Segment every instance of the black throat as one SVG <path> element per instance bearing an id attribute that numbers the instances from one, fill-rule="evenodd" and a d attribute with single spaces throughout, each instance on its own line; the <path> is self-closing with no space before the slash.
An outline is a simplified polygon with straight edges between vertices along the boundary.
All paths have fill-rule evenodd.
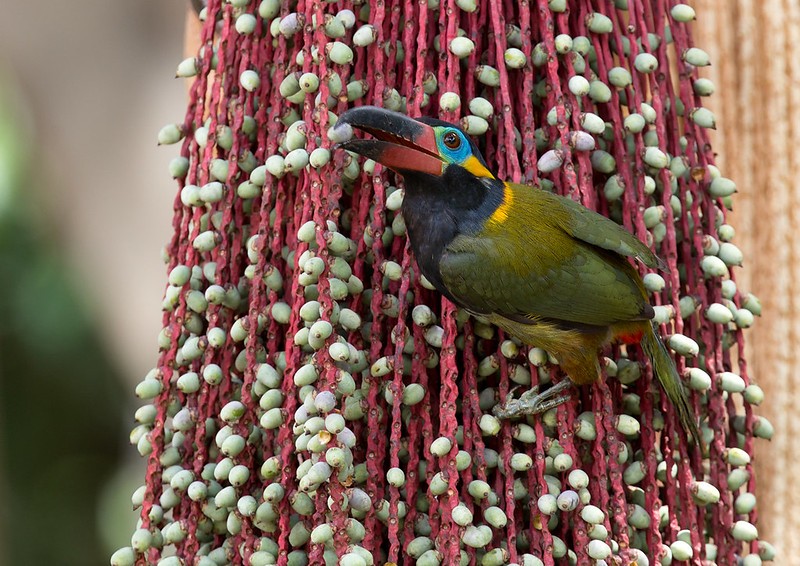
<path id="1" fill-rule="evenodd" d="M 412 250 L 422 273 L 438 290 L 450 299 L 454 300 L 442 282 L 439 262 L 448 245 L 458 235 L 476 235 L 482 231 L 487 220 L 503 202 L 503 183 L 497 179 L 479 178 L 458 165 L 449 165 L 440 177 L 408 171 L 403 173 L 405 184 L 405 193 L 402 209 Z"/>

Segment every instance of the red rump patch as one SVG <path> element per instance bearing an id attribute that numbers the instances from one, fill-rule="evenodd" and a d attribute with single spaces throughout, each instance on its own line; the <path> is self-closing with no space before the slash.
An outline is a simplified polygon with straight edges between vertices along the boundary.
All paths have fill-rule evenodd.
<path id="1" fill-rule="evenodd" d="M 642 330 L 638 330 L 636 331 L 617 334 L 616 337 L 620 342 L 627 344 L 636 344 L 640 343 L 643 337 L 644 331 Z"/>

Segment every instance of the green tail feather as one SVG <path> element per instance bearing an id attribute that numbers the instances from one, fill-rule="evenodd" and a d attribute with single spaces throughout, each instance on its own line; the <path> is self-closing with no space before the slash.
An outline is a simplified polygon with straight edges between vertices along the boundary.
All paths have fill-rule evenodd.
<path id="1" fill-rule="evenodd" d="M 656 327 L 654 323 L 648 333 L 646 331 L 641 343 L 644 350 L 650 359 L 655 373 L 659 380 L 671 403 L 678 413 L 679 419 L 685 431 L 691 435 L 696 446 L 702 447 L 698 426 L 688 399 L 687 392 L 678 374 L 674 361 L 663 342 L 658 335 Z"/>

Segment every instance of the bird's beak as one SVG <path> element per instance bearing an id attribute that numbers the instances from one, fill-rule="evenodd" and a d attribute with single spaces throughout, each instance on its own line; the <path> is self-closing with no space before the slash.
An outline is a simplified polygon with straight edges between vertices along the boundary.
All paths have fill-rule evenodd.
<path id="1" fill-rule="evenodd" d="M 349 110 L 340 115 L 334 130 L 348 126 L 372 134 L 375 139 L 352 139 L 340 143 L 338 147 L 367 157 L 397 172 L 414 171 L 438 176 L 442 174 L 444 162 L 439 155 L 434 129 L 430 126 L 417 121 L 402 114 L 377 107 L 363 106 Z"/>

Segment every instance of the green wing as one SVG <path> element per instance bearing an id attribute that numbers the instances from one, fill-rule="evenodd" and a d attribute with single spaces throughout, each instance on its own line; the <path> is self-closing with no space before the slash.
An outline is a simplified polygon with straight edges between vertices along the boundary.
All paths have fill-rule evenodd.
<path id="1" fill-rule="evenodd" d="M 660 264 L 660 260 L 646 245 L 623 227 L 608 218 L 597 213 L 566 197 L 551 194 L 544 191 L 537 191 L 542 194 L 537 196 L 543 201 L 552 200 L 555 206 L 562 206 L 567 213 L 567 219 L 562 223 L 561 228 L 573 237 L 603 249 L 611 251 L 624 256 L 634 257 L 650 268 L 657 268 Z M 519 185 L 514 185 L 516 192 L 529 191 L 535 191 L 536 189 Z"/>
<path id="2" fill-rule="evenodd" d="M 533 188 L 515 186 L 514 205 L 507 221 L 497 224 L 488 223 L 481 233 L 474 236 L 460 235 L 453 240 L 440 260 L 440 270 L 443 282 L 452 295 L 467 308 L 480 313 L 495 313 L 507 316 L 539 317 L 583 325 L 606 326 L 619 322 L 652 318 L 652 312 L 638 274 L 623 256 L 636 256 L 655 263 L 655 257 L 650 250 L 625 230 L 606 218 L 570 201 Z"/>

